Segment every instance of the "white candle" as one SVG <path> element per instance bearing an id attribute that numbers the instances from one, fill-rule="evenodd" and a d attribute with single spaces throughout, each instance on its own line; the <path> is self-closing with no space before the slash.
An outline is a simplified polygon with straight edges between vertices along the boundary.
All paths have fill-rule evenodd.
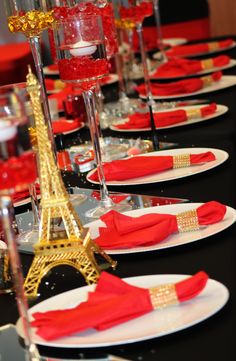
<path id="1" fill-rule="evenodd" d="M 17 133 L 17 127 L 13 125 L 9 124 L 11 123 L 6 121 L 1 122 L 0 120 L 0 142 L 7 141 L 13 138 Z"/>
<path id="2" fill-rule="evenodd" d="M 72 45 L 73 48 L 71 49 L 70 50 L 71 55 L 74 56 L 81 56 L 90 55 L 97 51 L 97 46 L 90 43 L 91 42 L 84 41 L 80 41 Z"/>

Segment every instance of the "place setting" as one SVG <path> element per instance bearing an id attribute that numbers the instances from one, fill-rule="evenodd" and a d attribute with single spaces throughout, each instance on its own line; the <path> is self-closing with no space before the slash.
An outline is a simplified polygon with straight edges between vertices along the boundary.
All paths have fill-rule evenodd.
<path id="1" fill-rule="evenodd" d="M 154 118 L 156 129 L 160 130 L 165 129 L 171 129 L 177 127 L 185 126 L 197 123 L 205 122 L 205 121 L 219 117 L 224 114 L 228 112 L 228 107 L 224 105 L 212 103 L 208 105 L 193 105 L 177 107 L 173 107 L 172 109 L 163 109 L 157 111 L 159 112 L 154 112 Z M 111 130 L 119 132 L 142 132 L 151 130 L 149 114 L 147 113 L 134 113 L 133 115 L 113 123 L 110 127 Z M 163 108 L 165 106 L 162 104 Z"/>

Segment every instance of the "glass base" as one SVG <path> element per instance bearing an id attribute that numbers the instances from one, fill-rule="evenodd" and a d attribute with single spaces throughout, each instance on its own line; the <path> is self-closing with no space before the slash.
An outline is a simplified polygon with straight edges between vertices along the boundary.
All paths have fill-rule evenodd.
<path id="1" fill-rule="evenodd" d="M 112 204 L 111 206 L 105 207 L 103 202 L 99 202 L 101 203 L 96 207 L 87 211 L 85 214 L 85 217 L 89 220 L 94 220 L 99 218 L 106 213 L 112 210 L 122 213 L 127 211 L 132 210 L 132 206 L 128 204 Z"/>
<path id="2" fill-rule="evenodd" d="M 29 231 L 27 231 L 20 233 L 17 237 L 17 243 L 20 245 L 27 243 L 32 245 L 38 242 L 39 236 L 39 232 L 38 228 L 35 227 L 35 228 Z"/>
<path id="3" fill-rule="evenodd" d="M 108 114 L 113 121 L 117 121 L 116 117 L 127 117 L 132 114 L 136 112 L 146 112 L 147 110 L 146 103 L 144 102 L 140 99 L 133 98 L 129 98 L 125 96 L 125 97 L 120 98 L 117 102 L 114 102 L 106 104 L 105 109 L 106 114 Z"/>

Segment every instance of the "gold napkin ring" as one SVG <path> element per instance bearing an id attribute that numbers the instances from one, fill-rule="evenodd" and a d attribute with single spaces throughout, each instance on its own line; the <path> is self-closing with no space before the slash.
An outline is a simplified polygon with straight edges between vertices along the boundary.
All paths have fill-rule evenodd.
<path id="1" fill-rule="evenodd" d="M 200 107 L 199 109 L 190 109 L 186 111 L 187 117 L 188 120 L 192 119 L 201 118 L 202 116 Z"/>
<path id="2" fill-rule="evenodd" d="M 190 158 L 190 154 L 182 154 L 174 156 L 173 157 L 173 169 L 185 167 L 189 167 L 191 164 Z"/>
<path id="3" fill-rule="evenodd" d="M 192 210 L 191 210 L 177 214 L 176 218 L 179 232 L 187 232 L 194 231 L 199 229 L 199 225 L 197 213 L 196 209 Z"/>
<path id="4" fill-rule="evenodd" d="M 214 64 L 213 59 L 205 59 L 207 60 L 203 60 L 202 59 L 201 64 L 203 70 L 207 69 L 210 69 L 214 67 Z"/>
<path id="5" fill-rule="evenodd" d="M 208 47 L 209 51 L 212 51 L 220 49 L 219 48 L 219 43 L 217 42 L 210 42 L 212 43 L 208 43 Z"/>
<path id="6" fill-rule="evenodd" d="M 175 284 L 165 284 L 167 285 L 162 285 L 155 287 L 149 289 L 149 292 L 152 305 L 154 309 L 160 309 L 164 308 L 168 306 L 174 305 L 179 303 L 175 287 Z"/>
<path id="7" fill-rule="evenodd" d="M 203 86 L 205 87 L 211 85 L 213 81 L 212 77 L 209 75 L 210 76 L 206 76 L 201 78 L 203 82 Z"/>

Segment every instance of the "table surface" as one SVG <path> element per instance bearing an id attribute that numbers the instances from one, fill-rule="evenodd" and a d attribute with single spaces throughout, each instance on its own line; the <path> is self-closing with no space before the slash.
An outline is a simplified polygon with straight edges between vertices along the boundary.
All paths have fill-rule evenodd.
<path id="1" fill-rule="evenodd" d="M 218 313 L 209 319 L 197 325 L 177 333 L 143 342 L 120 346 L 93 350 L 97 358 L 102 353 L 114 354 L 129 360 L 168 360 L 179 359 L 183 361 L 208 360 L 233 360 L 236 354 L 235 347 L 235 337 L 233 330 L 235 325 L 236 307 L 236 285 L 235 281 L 236 267 L 235 257 L 236 253 L 235 230 L 235 224 L 224 232 L 198 242 L 179 247 L 153 252 L 115 256 L 118 263 L 117 270 L 113 273 L 121 277 L 155 274 L 193 274 L 199 270 L 205 270 L 212 278 L 221 282 L 227 286 L 230 292 L 230 299 L 226 306 Z M 168 182 L 141 186 L 122 187 L 123 192 L 185 198 L 189 199 L 193 202 L 203 202 L 215 200 L 236 208 L 236 168 L 235 164 L 236 154 L 235 140 L 236 118 L 236 86 L 223 90 L 202 96 L 214 102 L 229 106 L 229 112 L 222 116 L 205 122 L 189 126 L 163 130 L 159 132 L 160 140 L 180 143 L 179 147 L 199 146 L 223 149 L 229 153 L 229 159 L 222 165 L 214 169 L 195 176 Z M 67 290 L 83 285 L 84 281 L 73 270 L 61 267 L 52 272 L 43 281 L 40 287 L 41 296 L 36 302 Z M 0 296 L 0 325 L 16 322 L 18 316 L 14 295 Z M 89 357 L 92 350 L 67 350 L 40 347 L 40 352 L 45 355 L 65 359 L 81 359 L 83 354 Z M 77 175 L 64 177 L 72 185 L 82 185 L 89 188 L 95 187 L 77 176 Z M 22 254 L 23 268 L 25 275 L 32 260 L 31 256 Z M 223 72 L 226 75 L 236 75 L 236 67 Z M 119 137 L 121 133 L 105 130 L 104 134 Z M 137 137 L 141 134 L 122 133 L 122 137 Z M 227 52 L 231 57 L 236 58 L 236 48 Z M 84 128 L 79 135 L 87 138 L 87 132 Z M 150 137 L 150 132 L 145 132 L 140 135 L 145 138 Z M 7 342 L 0 344 L 0 351 L 6 347 Z M 118 191 L 118 187 L 111 187 L 110 190 Z M 12 357 L 9 361 L 17 358 Z"/>

